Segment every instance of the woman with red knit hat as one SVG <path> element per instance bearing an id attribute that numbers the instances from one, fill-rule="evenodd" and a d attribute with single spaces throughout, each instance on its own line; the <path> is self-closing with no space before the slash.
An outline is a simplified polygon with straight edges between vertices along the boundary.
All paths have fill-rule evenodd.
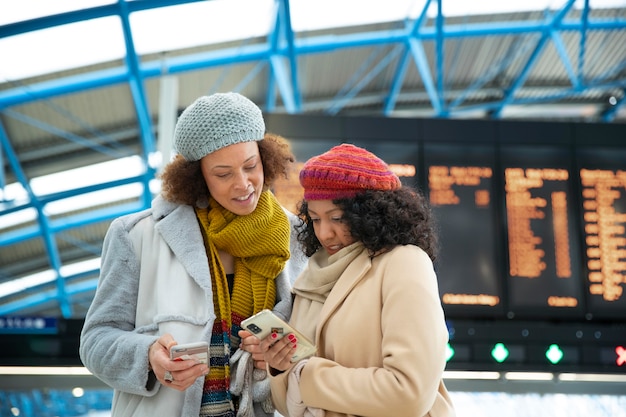
<path id="1" fill-rule="evenodd" d="M 381 159 L 364 149 L 344 143 L 307 161 L 300 173 L 300 182 L 305 191 L 299 214 L 303 220 L 298 237 L 310 261 L 293 285 L 295 296 L 290 324 L 317 344 L 316 355 L 293 364 L 291 360 L 298 342 L 294 335 L 279 340 L 271 335 L 260 343 L 270 374 L 273 402 L 280 414 L 291 417 L 312 416 L 316 417 L 365 416 L 395 417 L 454 416 L 455 412 L 442 378 L 446 362 L 447 329 L 439 297 L 437 279 L 433 266 L 436 253 L 436 237 L 431 213 L 426 200 L 418 190 L 405 186 Z"/>

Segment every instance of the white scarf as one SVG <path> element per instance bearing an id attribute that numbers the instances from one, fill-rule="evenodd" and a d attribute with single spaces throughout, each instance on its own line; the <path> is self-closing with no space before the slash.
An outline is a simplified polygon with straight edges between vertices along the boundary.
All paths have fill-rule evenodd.
<path id="1" fill-rule="evenodd" d="M 309 260 L 307 266 L 294 283 L 292 291 L 300 297 L 298 308 L 294 310 L 290 322 L 306 337 L 315 343 L 315 334 L 320 312 L 324 303 L 335 284 L 350 263 L 366 249 L 361 242 L 355 242 L 339 251 L 331 256 L 323 249 L 318 250 Z"/>

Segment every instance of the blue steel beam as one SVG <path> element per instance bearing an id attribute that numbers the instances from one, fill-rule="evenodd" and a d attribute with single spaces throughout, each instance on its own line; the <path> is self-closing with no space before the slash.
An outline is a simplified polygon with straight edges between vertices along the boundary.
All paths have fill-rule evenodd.
<path id="1" fill-rule="evenodd" d="M 124 185 L 140 183 L 145 179 L 143 175 L 102 183 L 51 194 L 37 196 L 37 200 L 40 205 L 44 206 L 49 203 L 98 191 L 109 189 L 113 189 Z M 111 215 L 105 215 L 103 219 L 98 216 L 93 216 L 94 218 L 88 222 L 84 220 L 75 220 L 83 218 L 82 215 L 67 217 L 63 221 L 57 220 L 51 222 L 50 229 L 54 232 L 66 229 L 67 227 L 62 228 L 54 226 L 59 223 L 69 224 L 73 227 L 81 226 L 113 218 L 119 211 L 118 207 L 111 209 L 105 209 L 104 212 L 111 211 Z M 17 243 L 24 240 L 35 237 L 34 231 L 30 233 L 26 233 L 26 227 L 23 232 L 17 231 L 0 233 L 0 246 Z M 30 198 L 28 202 L 17 204 L 7 208 L 1 207 L 3 215 L 29 208 L 37 209 Z M 145 204 L 138 205 L 133 203 L 132 206 L 135 211 L 142 208 L 145 208 Z"/>
<path id="2" fill-rule="evenodd" d="M 360 80 L 344 95 L 335 99 L 333 104 L 326 110 L 326 113 L 333 115 L 339 112 L 344 105 L 346 104 L 355 96 L 378 74 L 401 52 L 401 46 L 395 46 L 397 47 L 382 59 Z"/>
<path id="3" fill-rule="evenodd" d="M 54 271 L 56 283 L 56 297 L 62 313 L 64 317 L 71 317 L 72 313 L 72 307 L 65 292 L 64 279 L 60 272 L 61 264 L 60 255 L 53 234 L 51 233 L 49 221 L 44 211 L 44 206 L 38 199 L 33 191 L 27 178 L 21 167 L 19 160 L 13 149 L 7 136 L 3 125 L 0 122 L 0 144 L 4 150 L 6 158 L 17 179 L 27 193 L 33 207 L 37 212 L 37 220 L 41 237 L 42 237 L 51 268 Z"/>
<path id="4" fill-rule="evenodd" d="M 0 26 L 0 38 L 17 35 L 33 31 L 94 19 L 118 15 L 120 10 L 118 4 L 112 3 L 113 4 L 99 6 L 66 12 L 13 23 Z M 129 13 L 132 12 L 197 2 L 207 0 L 134 0 L 127 3 L 126 7 Z"/>
<path id="5" fill-rule="evenodd" d="M 297 81 L 297 73 L 296 56 L 294 52 L 294 35 L 291 25 L 290 19 L 288 15 L 289 5 L 287 0 L 276 0 L 276 9 L 275 7 L 276 14 L 275 23 L 272 31 L 268 36 L 268 40 L 271 50 L 269 61 L 271 70 L 269 76 L 273 78 L 280 92 L 285 108 L 288 113 L 295 113 L 300 110 L 299 89 Z M 289 70 L 285 62 L 286 60 L 289 64 Z"/>
<path id="6" fill-rule="evenodd" d="M 509 105 L 518 90 L 525 82 L 531 70 L 534 66 L 538 58 L 543 51 L 544 46 L 550 38 L 550 36 L 554 29 L 565 16 L 574 4 L 576 0 L 568 0 L 561 10 L 554 15 L 549 21 L 544 30 L 542 31 L 541 36 L 530 56 L 517 78 L 507 90 L 505 97 L 500 102 L 493 112 L 493 117 L 499 117 L 505 106 Z"/>
<path id="7" fill-rule="evenodd" d="M 520 41 L 521 45 L 516 42 L 511 47 L 514 53 L 505 55 L 501 60 L 492 64 L 488 70 L 482 76 L 477 79 L 456 98 L 448 107 L 451 110 L 458 110 L 466 98 L 472 93 L 494 78 L 526 52 L 531 45 L 529 41 Z"/>
<path id="8" fill-rule="evenodd" d="M 267 86 L 266 91 L 265 110 L 268 112 L 272 112 L 276 110 L 277 94 L 277 83 L 271 68 L 269 65 L 269 57 L 267 60 L 269 68 L 266 78 L 266 82 Z M 279 7 L 280 7 L 279 2 L 275 0 L 273 9 L 269 17 L 274 20 L 270 26 L 273 29 L 269 31 L 266 42 L 270 49 L 274 48 L 276 51 L 279 47 L 279 31 L 278 29 L 280 24 Z"/>
<path id="9" fill-rule="evenodd" d="M 19 87 L 0 92 L 0 109 L 53 96 L 66 94 L 128 82 L 128 73 L 126 68 L 113 68 L 31 85 L 26 88 Z M 156 60 L 140 65 L 141 74 L 144 79 L 162 76 L 165 66 L 169 75 L 228 64 L 245 63 L 268 59 L 273 52 L 267 43 L 236 48 L 229 48 L 217 51 Z M 294 49 L 297 56 L 302 55 L 327 52 L 342 49 L 410 41 L 412 39 L 405 29 L 355 34 L 313 37 L 294 41 Z M 444 39 L 478 36 L 504 36 L 514 34 L 525 34 L 541 32 L 551 28 L 546 23 L 509 22 L 499 24 L 451 25 L 444 28 L 442 35 Z M 589 21 L 587 30 L 617 30 L 626 28 L 626 18 L 613 20 Z M 419 37 L 423 40 L 434 40 L 434 31 L 429 28 L 420 29 Z M 563 30 L 580 30 L 582 26 L 579 21 L 567 24 L 556 25 Z"/>
<path id="10" fill-rule="evenodd" d="M 446 115 L 446 111 L 444 95 L 444 41 L 443 32 L 444 18 L 442 10 L 442 0 L 437 0 L 437 13 L 435 25 L 436 32 L 435 43 L 436 55 L 435 53 L 437 80 L 437 94 L 439 102 L 438 105 L 439 110 L 435 114 L 440 117 Z"/>
<path id="11" fill-rule="evenodd" d="M 14 314 L 22 310 L 39 306 L 43 304 L 48 303 L 56 298 L 56 290 L 47 290 L 35 293 L 31 295 L 27 295 L 21 300 L 0 304 L 0 316 Z M 97 279 L 92 279 L 85 282 L 67 285 L 66 295 L 70 298 L 76 295 L 91 291 L 94 291 L 97 285 Z M 89 271 L 85 271 L 80 274 L 66 278 L 69 281 L 75 278 L 86 275 L 97 275 L 100 270 L 93 270 Z M 38 287 L 34 287 L 25 291 L 29 292 L 34 292 Z"/>
<path id="12" fill-rule="evenodd" d="M 578 85 L 584 84 L 584 70 L 586 46 L 588 23 L 589 25 L 589 17 L 588 17 L 590 9 L 589 0 L 585 0 L 583 8 L 581 15 L 581 21 L 582 26 L 580 32 L 579 52 L 578 67 Z"/>
<path id="13" fill-rule="evenodd" d="M 280 27 L 281 31 L 280 32 L 282 38 L 286 44 L 287 58 L 289 62 L 294 105 L 294 112 L 300 112 L 301 108 L 301 94 L 299 86 L 298 75 L 297 56 L 294 45 L 295 37 L 291 22 L 289 0 L 276 0 L 280 2 L 280 17 L 283 22 Z"/>
<path id="14" fill-rule="evenodd" d="M 580 88 L 582 84 L 582 73 L 580 72 L 582 69 L 579 59 L 579 71 L 577 75 L 572 66 L 565 47 L 561 38 L 560 34 L 557 32 L 551 32 L 551 38 L 554 45 L 570 81 L 573 86 L 577 88 Z"/>
<path id="15" fill-rule="evenodd" d="M 113 158 L 122 158 L 135 154 L 128 149 L 125 153 L 119 149 L 115 149 L 116 142 L 110 141 L 111 147 L 102 145 L 93 139 L 87 139 L 75 134 L 63 130 L 49 124 L 45 123 L 26 115 L 10 109 L 4 109 L 1 113 L 13 119 L 18 120 L 24 123 L 65 139 L 77 144 L 109 156 Z"/>
<path id="16" fill-rule="evenodd" d="M 387 117 L 392 112 L 402 87 L 407 69 L 410 62 L 410 46 L 405 42 L 405 49 L 401 57 L 392 81 L 390 90 L 384 104 L 384 113 Z M 417 19 L 412 24 L 406 27 L 412 37 L 417 36 L 427 16 L 428 9 L 430 8 L 431 0 L 426 0 L 421 12 Z"/>
<path id="17" fill-rule="evenodd" d="M 553 102 L 574 96 L 579 93 L 578 89 L 573 87 L 569 88 L 565 88 L 556 93 L 543 96 L 539 98 L 519 98 L 515 99 L 508 104 L 513 105 L 526 105 Z M 626 88 L 626 79 L 621 81 L 606 82 L 590 83 L 586 85 L 586 88 L 591 89 L 611 89 L 618 88 L 622 89 Z M 478 110 L 495 110 L 500 106 L 500 102 L 493 102 L 489 103 L 484 103 L 476 105 L 472 105 L 457 109 L 458 114 L 459 113 Z"/>
<path id="18" fill-rule="evenodd" d="M 144 164 L 143 191 L 142 196 L 144 205 L 148 207 L 152 200 L 152 194 L 150 190 L 149 183 L 155 177 L 156 169 L 149 164 L 150 157 L 155 151 L 155 138 L 153 134 L 153 128 L 148 104 L 145 92 L 143 76 L 139 66 L 139 59 L 136 53 L 129 20 L 129 12 L 127 0 L 118 0 L 118 4 L 120 8 L 120 18 L 123 30 L 126 50 L 126 55 L 125 59 L 129 72 L 129 83 L 138 120 L 142 149 L 142 155 Z"/>
<path id="19" fill-rule="evenodd" d="M 433 107 L 435 114 L 439 115 L 442 114 L 441 101 L 437 95 L 437 91 L 431 76 L 427 58 L 421 41 L 415 38 L 408 39 L 411 53 L 422 79 L 426 91 Z"/>

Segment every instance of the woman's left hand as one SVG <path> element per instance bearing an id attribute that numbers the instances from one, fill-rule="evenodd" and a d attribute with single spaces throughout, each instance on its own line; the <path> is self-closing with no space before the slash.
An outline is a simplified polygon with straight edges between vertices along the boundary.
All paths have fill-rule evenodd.
<path id="1" fill-rule="evenodd" d="M 260 348 L 260 340 L 250 332 L 246 330 L 241 330 L 237 333 L 241 340 L 239 348 L 251 353 L 255 368 L 266 370 L 266 364 L 263 353 Z"/>

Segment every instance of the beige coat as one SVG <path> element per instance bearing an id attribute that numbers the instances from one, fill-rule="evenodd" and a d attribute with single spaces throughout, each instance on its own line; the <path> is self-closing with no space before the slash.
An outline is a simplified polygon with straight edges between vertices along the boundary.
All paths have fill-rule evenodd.
<path id="1" fill-rule="evenodd" d="M 388 253 L 370 259 L 365 251 L 356 258 L 339 278 L 323 306 L 315 334 L 318 350 L 317 356 L 310 358 L 301 375 L 300 388 L 302 399 L 306 405 L 326 410 L 326 417 L 352 416 L 409 417 L 451 417 L 455 413 L 441 376 L 446 364 L 446 348 L 448 333 L 439 297 L 437 281 L 432 262 L 424 251 L 416 246 L 399 246 Z M 272 378 L 272 397 L 278 411 L 287 417 L 286 401 L 287 371 Z M 313 323 L 298 322 L 299 310 L 305 303 L 296 295 L 291 324 L 308 334 Z"/>

